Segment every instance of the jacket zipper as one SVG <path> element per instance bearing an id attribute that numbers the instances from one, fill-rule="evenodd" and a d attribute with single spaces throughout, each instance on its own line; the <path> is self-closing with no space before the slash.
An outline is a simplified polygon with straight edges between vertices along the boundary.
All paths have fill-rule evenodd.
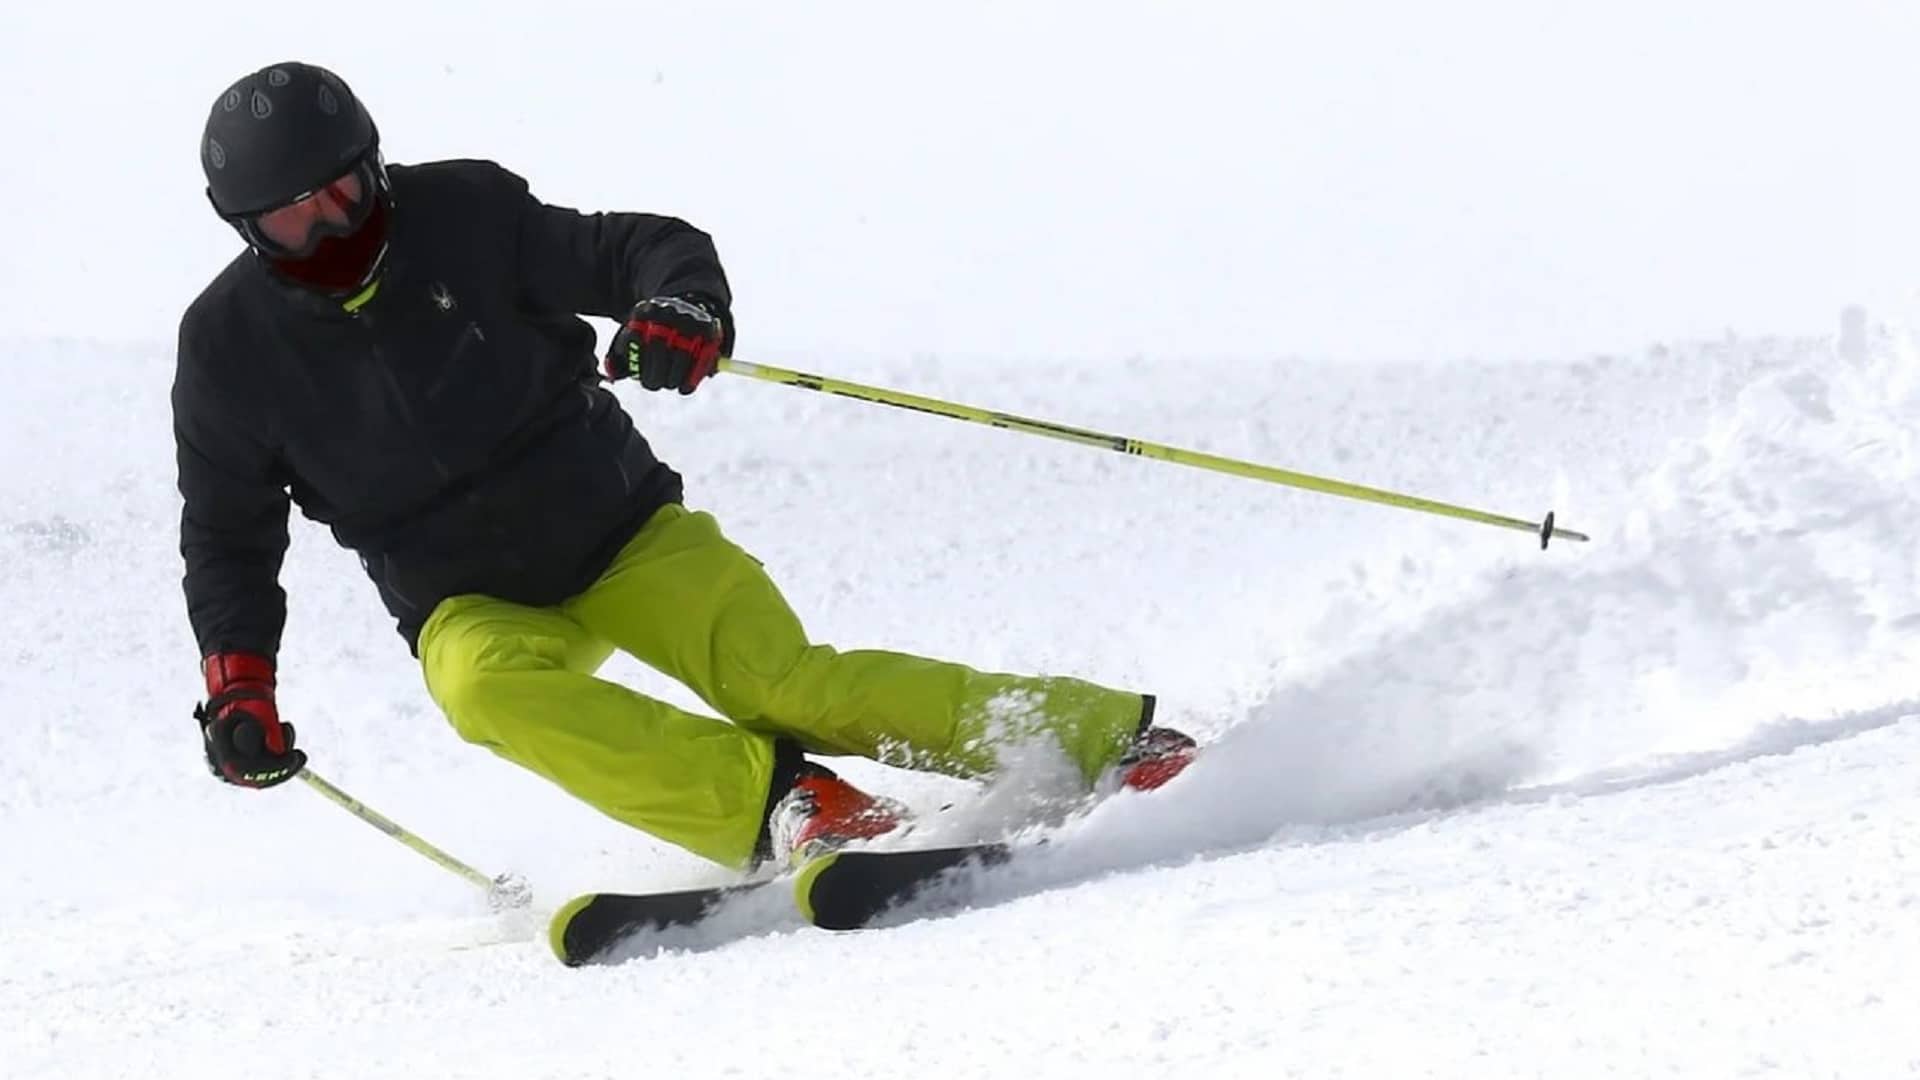
<path id="1" fill-rule="evenodd" d="M 442 481 L 450 481 L 452 476 L 451 470 L 435 453 L 423 427 L 419 422 L 390 366 L 385 363 L 378 344 L 369 343 L 369 352 L 394 400 L 403 421 L 414 434 L 420 447 Z"/>

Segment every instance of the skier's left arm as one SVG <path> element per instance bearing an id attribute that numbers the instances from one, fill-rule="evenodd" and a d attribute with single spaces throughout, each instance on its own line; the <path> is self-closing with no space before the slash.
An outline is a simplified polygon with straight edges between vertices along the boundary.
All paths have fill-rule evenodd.
<path id="1" fill-rule="evenodd" d="M 544 203 L 524 192 L 518 223 L 518 270 L 524 298 L 538 309 L 597 315 L 622 320 L 602 370 L 608 379 L 637 377 L 647 389 L 671 388 L 690 394 L 734 346 L 730 290 L 711 236 L 678 218 L 646 213 L 585 213 Z"/>

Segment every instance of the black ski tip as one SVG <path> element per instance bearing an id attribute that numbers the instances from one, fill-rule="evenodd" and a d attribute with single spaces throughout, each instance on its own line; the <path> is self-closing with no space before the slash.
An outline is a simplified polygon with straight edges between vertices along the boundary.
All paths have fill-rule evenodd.
<path id="1" fill-rule="evenodd" d="M 966 865 L 989 866 L 1007 861 L 1011 851 L 1000 843 L 945 848 L 898 851 L 836 852 L 821 859 L 810 871 L 803 870 L 795 893 L 803 914 L 819 928 L 841 931 L 861 929 L 893 908 L 909 902 L 945 878 L 948 873 Z"/>
<path id="2" fill-rule="evenodd" d="M 1550 510 L 1545 516 L 1539 532 L 1541 549 L 1546 550 L 1554 533 L 1555 513 Z"/>
<path id="3" fill-rule="evenodd" d="M 556 957 L 567 967 L 577 967 L 592 962 L 609 944 L 612 936 L 602 922 L 605 912 L 594 912 L 599 896 L 587 894 L 575 898 L 554 913 L 549 922 L 549 944 Z"/>
<path id="4" fill-rule="evenodd" d="M 754 887 L 748 885 L 695 889 L 653 894 L 594 893 L 581 895 L 558 910 L 549 923 L 549 944 L 556 957 L 567 967 L 604 963 L 619 957 L 617 947 L 639 934 L 695 925 L 708 916 L 728 897 Z"/>

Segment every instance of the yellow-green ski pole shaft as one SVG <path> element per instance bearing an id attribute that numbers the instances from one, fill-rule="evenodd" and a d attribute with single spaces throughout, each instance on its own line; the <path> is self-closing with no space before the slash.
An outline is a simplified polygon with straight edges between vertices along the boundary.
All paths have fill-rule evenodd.
<path id="1" fill-rule="evenodd" d="M 492 878 L 455 858 L 367 806 L 316 774 L 310 767 L 297 774 L 308 786 L 358 818 L 444 868 L 486 891 L 495 905 L 514 906 L 521 902 L 519 896 L 525 885 L 509 875 Z"/>
<path id="2" fill-rule="evenodd" d="M 1328 494 L 1532 533 L 1540 538 L 1543 549 L 1553 537 L 1588 542 L 1589 535 L 1556 526 L 1551 512 L 1541 521 L 1531 521 L 1346 482 L 1116 435 L 1107 434 L 856 383 L 723 357 L 717 367 L 721 371 L 841 396 L 1006 429 Z"/>

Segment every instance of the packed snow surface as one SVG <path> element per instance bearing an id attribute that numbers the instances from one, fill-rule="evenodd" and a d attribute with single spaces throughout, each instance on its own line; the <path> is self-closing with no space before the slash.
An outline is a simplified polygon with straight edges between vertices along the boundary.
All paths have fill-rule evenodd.
<path id="1" fill-rule="evenodd" d="M 396 5 L 378 30 L 343 14 L 302 45 L 262 9 L 147 7 L 104 37 L 84 5 L 30 5 L 0 48 L 6 121 L 45 153 L 0 162 L 16 223 L 0 298 L 0 701 L 0 1076 L 24 1077 L 1149 1076 L 1920 1076 L 1920 571 L 1920 372 L 1901 267 L 1915 219 L 1876 158 L 1915 20 L 1904 8 L 1860 2 L 1793 19 L 1761 5 L 1612 5 L 1606 18 L 1484 2 L 1437 15 L 1409 3 L 1324 11 L 993 5 L 949 18 L 889 6 L 554 9 L 550 26 Z M 254 794 L 208 777 L 188 711 L 199 687 L 181 598 L 168 393 L 173 319 L 234 243 L 199 201 L 191 146 L 207 100 L 236 73 L 287 54 L 335 65 L 370 99 L 396 161 L 457 154 L 499 158 L 559 202 L 680 212 L 715 232 L 740 294 L 742 357 L 1369 484 L 1592 533 L 1581 545 L 1287 489 L 726 376 L 688 397 L 618 391 L 697 504 L 765 562 L 817 638 L 1148 689 L 1209 751 L 1166 790 L 1105 801 L 951 908 L 851 936 L 808 929 L 782 902 L 745 905 L 703 930 L 636 944 L 623 965 L 566 971 L 546 951 L 542 916 L 579 890 L 683 887 L 721 877 L 456 738 L 351 557 L 314 526 L 295 524 L 280 701 L 320 774 L 485 872 L 525 875 L 535 908 L 493 915 L 476 890 L 297 785 Z M 850 774 L 927 812 L 937 837 L 985 835 L 1025 820 L 1053 789 L 1057 762 L 1033 749 L 988 788 L 855 763 Z M 604 673 L 692 707 L 691 695 L 628 660 Z"/>

